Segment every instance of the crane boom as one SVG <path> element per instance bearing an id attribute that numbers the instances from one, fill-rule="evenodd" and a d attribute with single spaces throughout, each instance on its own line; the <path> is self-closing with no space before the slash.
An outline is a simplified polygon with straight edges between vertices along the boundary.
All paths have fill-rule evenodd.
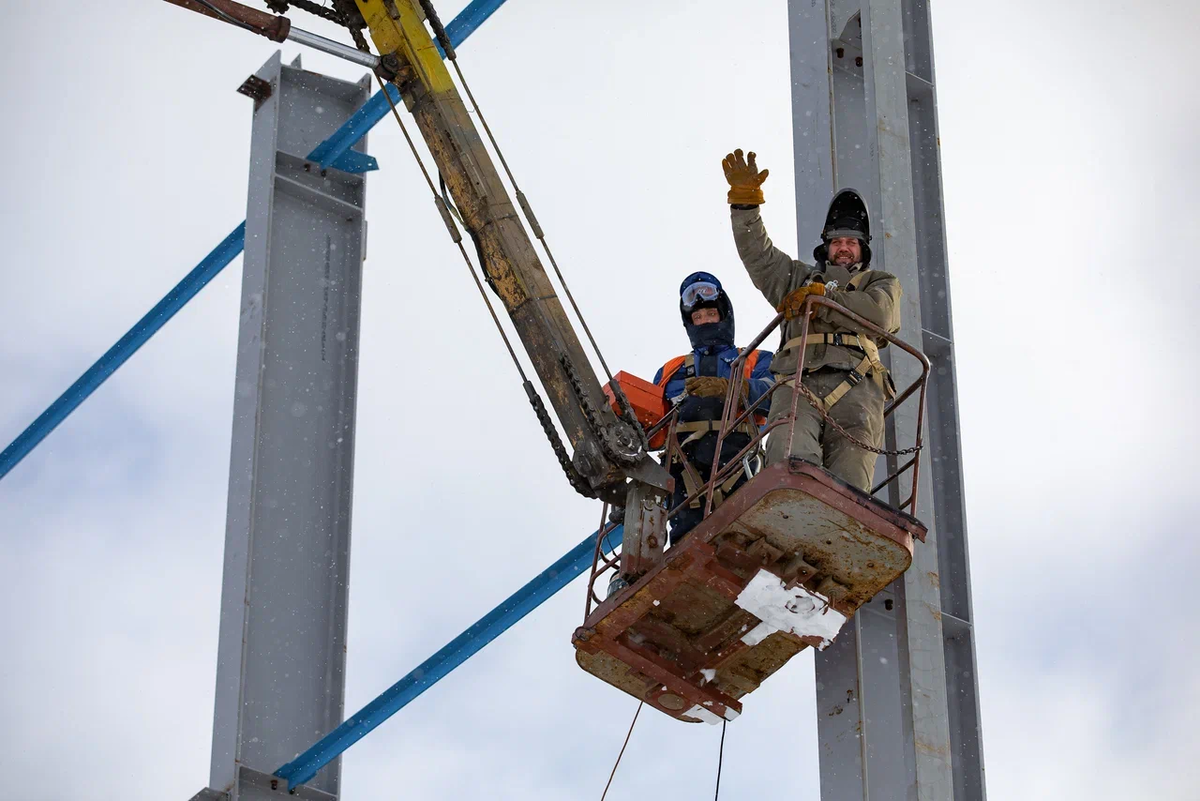
<path id="1" fill-rule="evenodd" d="M 571 483 L 581 492 L 624 506 L 627 479 L 634 480 L 634 491 L 659 495 L 670 490 L 671 480 L 667 470 L 649 455 L 647 440 L 619 386 L 613 381 L 612 392 L 622 408 L 620 416 L 613 410 L 529 237 L 503 181 L 425 23 L 433 24 L 447 55 L 453 60 L 453 49 L 428 0 L 336 0 L 333 8 L 321 8 L 350 28 L 360 51 L 293 27 L 287 18 L 264 13 L 230 0 L 166 0 L 276 41 L 295 40 L 373 68 L 381 81 L 387 80 L 398 90 L 430 152 L 459 217 L 475 245 L 487 282 L 499 297 L 542 384 L 574 453 L 568 456 L 532 383 L 525 380 L 525 389 Z M 457 243 L 461 238 L 443 199 L 438 197 L 439 210 Z M 367 28 L 379 52 L 379 57 L 361 51 L 368 49 L 358 30 Z M 522 195 L 518 194 L 531 225 L 539 229 Z"/>
<path id="2" fill-rule="evenodd" d="M 425 23 L 426 16 L 417 0 L 355 0 L 379 53 L 384 71 L 398 89 L 428 148 L 464 224 L 475 241 L 490 285 L 501 300 L 536 371 L 573 449 L 572 465 L 597 490 L 622 484 L 625 478 L 638 473 L 659 487 L 666 485 L 666 472 L 647 454 L 640 433 L 611 410 L 580 341 L 536 253 L 515 206 Z"/>

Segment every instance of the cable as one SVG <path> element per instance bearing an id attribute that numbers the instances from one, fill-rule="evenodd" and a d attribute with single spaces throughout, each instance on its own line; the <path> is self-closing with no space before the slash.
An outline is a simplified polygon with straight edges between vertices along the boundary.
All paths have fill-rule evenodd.
<path id="1" fill-rule="evenodd" d="M 558 434 L 541 398 L 527 376 L 467 253 L 449 208 L 438 192 L 388 90 L 393 87 L 376 74 L 377 80 L 415 160 L 433 195 L 435 203 L 453 241 L 457 245 L 469 272 L 486 306 L 522 381 L 522 386 L 562 469 L 572 487 L 584 497 L 595 498 L 596 494 L 585 477 L 579 473 Z M 468 229 L 478 248 L 479 244 L 473 232 Z"/>
<path id="2" fill-rule="evenodd" d="M 453 225 L 449 211 L 438 192 L 402 119 L 388 91 L 389 85 L 376 75 L 382 91 L 419 167 L 434 197 L 435 203 L 441 213 L 462 256 L 469 272 L 481 295 L 497 329 L 524 384 L 529 382 L 511 343 L 489 299 L 462 243 L 462 238 Z"/>
<path id="3" fill-rule="evenodd" d="M 529 225 L 546 254 L 569 302 L 599 361 L 621 411 L 621 417 L 637 435 L 644 451 L 650 450 L 647 436 L 621 386 L 616 381 L 589 326 L 570 289 L 527 198 L 520 188 L 512 171 L 478 104 L 452 51 L 448 51 L 452 63 L 462 85 L 514 190 L 515 195 Z"/>
<path id="4" fill-rule="evenodd" d="M 597 356 L 608 380 L 612 382 L 613 376 L 593 335 L 560 269 L 546 240 L 545 235 L 525 195 L 520 189 L 515 177 L 482 111 L 471 90 L 463 72 L 457 61 L 455 52 L 429 0 L 421 0 L 421 4 L 448 58 L 451 62 L 478 118 L 513 188 L 520 206 L 535 236 L 541 244 L 577 317 Z"/>
<path id="5" fill-rule="evenodd" d="M 551 250 L 544 233 L 525 195 L 520 189 L 499 145 L 494 136 L 456 60 L 452 63 L 468 97 L 514 189 L 518 202 L 531 228 L 546 254 L 570 304 L 576 315 L 609 381 L 613 382 L 613 375 L 606 362 L 597 342 L 588 325 Z"/>
<path id="6" fill-rule="evenodd" d="M 720 743 L 716 784 L 716 789 L 714 797 L 714 801 L 719 800 L 719 790 L 723 758 L 723 750 L 727 720 L 722 720 L 722 731 Z"/>
<path id="7" fill-rule="evenodd" d="M 527 221 L 548 256 L 561 285 L 604 371 L 620 410 L 619 420 L 625 423 L 636 436 L 641 451 L 649 451 L 648 440 L 632 406 L 619 384 L 615 381 L 604 357 L 546 241 L 545 236 L 524 194 L 520 189 L 499 145 L 457 62 L 453 46 L 433 7 L 432 0 L 418 0 L 446 56 L 451 62 L 512 186 Z M 590 430 L 599 442 L 606 456 L 619 464 L 632 464 L 637 459 L 622 456 L 620 451 L 611 446 L 609 438 L 613 434 L 606 425 L 598 425 L 590 414 L 588 420 Z M 558 326 L 552 323 L 544 308 L 545 298 L 535 294 L 533 306 L 551 335 L 551 342 L 560 355 L 560 362 L 566 371 L 570 366 L 566 349 L 560 340 Z M 586 391 L 581 389 L 576 382 L 572 382 L 572 387 L 579 402 L 586 412 L 590 400 Z M 429 78 L 419 62 L 413 65 L 428 84 Z M 416 49 L 405 31 L 401 30 L 410 49 Z"/>
<path id="8" fill-rule="evenodd" d="M 641 701 L 636 711 L 621 749 L 604 790 L 600 801 L 604 801 L 622 757 L 628 743 L 640 711 L 645 701 Z"/>

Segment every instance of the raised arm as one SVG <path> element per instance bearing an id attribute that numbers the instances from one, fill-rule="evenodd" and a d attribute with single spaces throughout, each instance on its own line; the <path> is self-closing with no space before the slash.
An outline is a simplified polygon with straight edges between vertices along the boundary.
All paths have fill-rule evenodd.
<path id="1" fill-rule="evenodd" d="M 760 290 L 772 307 L 777 307 L 792 288 L 800 285 L 810 272 L 810 268 L 774 246 L 765 229 L 758 207 L 746 209 L 731 208 L 731 219 L 735 244 L 742 262 L 756 287 Z"/>
<path id="2" fill-rule="evenodd" d="M 811 269 L 774 246 L 767 234 L 758 209 L 764 201 L 762 185 L 769 174 L 768 170 L 758 171 L 755 153 L 751 152 L 744 158 L 741 150 L 736 150 L 723 160 L 722 165 L 730 189 L 727 198 L 731 206 L 731 219 L 735 244 L 741 259 L 755 285 L 763 294 L 772 307 L 777 307 L 790 290 L 800 285 Z"/>

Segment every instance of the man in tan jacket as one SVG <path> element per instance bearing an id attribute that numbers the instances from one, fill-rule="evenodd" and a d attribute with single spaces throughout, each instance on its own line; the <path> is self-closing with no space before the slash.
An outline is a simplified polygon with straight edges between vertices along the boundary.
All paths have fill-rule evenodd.
<path id="1" fill-rule="evenodd" d="M 769 422 L 790 413 L 806 297 L 813 294 L 826 297 L 893 334 L 899 331 L 901 286 L 896 276 L 870 268 L 869 221 L 865 204 L 855 190 L 839 190 L 830 205 L 820 244 L 814 251 L 815 266 L 794 259 L 774 246 L 767 235 L 758 208 L 765 201 L 761 187 L 769 172 L 758 170 L 753 151 L 746 160 L 739 149 L 722 161 L 728 182 L 734 238 L 737 250 L 754 284 L 777 310 L 785 314 L 779 350 L 770 368 L 784 386 L 775 391 L 768 416 Z M 827 423 L 817 405 L 852 437 L 879 449 L 883 445 L 883 407 L 895 394 L 891 378 L 879 357 L 879 348 L 887 346 L 886 340 L 873 338 L 843 314 L 818 306 L 810 321 L 802 384 L 814 397 L 802 396 L 797 405 L 797 417 L 789 450 L 787 425 L 774 429 L 767 442 L 768 465 L 790 456 L 817 464 L 857 488 L 870 492 L 877 455 L 853 443 Z"/>

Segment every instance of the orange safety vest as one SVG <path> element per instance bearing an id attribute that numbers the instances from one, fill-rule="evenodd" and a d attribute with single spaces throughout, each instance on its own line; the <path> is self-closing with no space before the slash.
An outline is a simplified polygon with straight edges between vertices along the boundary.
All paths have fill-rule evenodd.
<path id="1" fill-rule="evenodd" d="M 694 364 L 694 354 L 690 353 L 673 358 L 664 364 L 661 376 L 656 385 L 665 392 L 668 383 L 679 369 L 686 364 L 692 368 Z M 746 359 L 743 369 L 743 379 L 749 381 L 759 358 L 760 351 L 756 350 L 750 353 Z M 754 414 L 754 420 L 757 425 L 761 426 L 766 423 L 766 416 L 762 414 Z"/>

